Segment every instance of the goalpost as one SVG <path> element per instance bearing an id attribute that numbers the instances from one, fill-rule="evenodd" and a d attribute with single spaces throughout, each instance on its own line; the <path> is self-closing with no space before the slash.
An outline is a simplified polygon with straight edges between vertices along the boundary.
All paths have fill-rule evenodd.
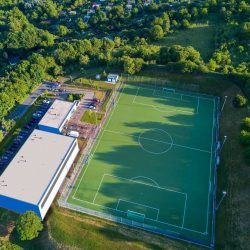
<path id="1" fill-rule="evenodd" d="M 127 211 L 127 216 L 129 219 L 141 222 L 144 222 L 145 216 L 145 214 L 139 213 L 134 211 L 128 210 Z"/>
<path id="2" fill-rule="evenodd" d="M 175 93 L 177 91 L 173 88 L 167 88 L 165 87 L 161 89 L 165 92 L 171 93 Z"/>

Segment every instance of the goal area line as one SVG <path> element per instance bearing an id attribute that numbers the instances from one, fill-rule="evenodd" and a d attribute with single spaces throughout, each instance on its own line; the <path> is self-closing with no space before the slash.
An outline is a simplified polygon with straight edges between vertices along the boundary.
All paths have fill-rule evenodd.
<path id="1" fill-rule="evenodd" d="M 183 94 L 179 94 L 182 96 L 179 98 L 177 98 L 159 95 L 155 94 L 155 90 L 156 92 L 157 90 L 146 88 L 138 87 L 135 94 L 133 99 L 132 104 L 137 105 L 139 105 L 147 107 L 151 107 L 155 109 L 160 112 L 167 112 L 165 113 L 174 112 L 180 112 L 197 115 L 199 113 L 200 97 L 198 96 L 191 96 Z M 173 109 L 169 108 L 166 109 L 162 107 L 164 106 L 154 105 L 142 102 L 136 100 L 138 96 L 140 89 L 144 90 L 143 89 L 152 91 L 152 95 L 151 98 L 156 97 L 172 100 L 181 102 L 185 104 L 186 103 L 192 103 L 192 102 L 187 100 L 183 100 L 183 96 L 190 97 L 194 98 L 196 103 L 194 106 L 195 107 L 187 107 L 188 109 L 192 109 L 195 111 L 191 111 L 185 110 L 185 105 L 183 105 L 183 109 L 181 108 L 175 108 L 175 105 L 171 105 L 170 103 L 170 106 L 174 107 Z M 178 95 L 175 93 L 174 93 L 174 94 Z"/>

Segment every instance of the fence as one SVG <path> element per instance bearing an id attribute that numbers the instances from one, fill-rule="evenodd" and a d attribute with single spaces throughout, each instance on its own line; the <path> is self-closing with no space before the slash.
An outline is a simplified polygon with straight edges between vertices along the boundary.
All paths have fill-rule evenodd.
<path id="1" fill-rule="evenodd" d="M 214 176 L 213 181 L 214 187 L 213 194 L 212 213 L 212 231 L 211 246 L 214 247 L 215 243 L 215 230 L 216 212 L 216 202 L 217 184 L 217 162 L 215 162 L 214 171 Z M 218 96 L 217 100 L 216 119 L 216 129 L 215 134 L 216 142 L 216 153 L 215 158 L 216 160 L 218 156 L 219 158 L 220 153 L 220 149 L 218 147 L 217 149 L 217 145 L 219 141 L 219 133 L 220 129 L 219 122 L 219 118 L 221 113 L 220 108 L 220 99 Z"/>
<path id="2" fill-rule="evenodd" d="M 139 222 L 116 216 L 93 210 L 75 205 L 70 204 L 60 199 L 58 201 L 59 206 L 78 212 L 84 213 L 93 216 L 110 221 L 117 223 L 134 228 L 143 230 L 152 233 L 160 234 L 161 235 L 191 243 L 198 245 L 202 247 L 212 248 L 214 246 L 207 245 L 207 243 L 205 242 L 187 238 L 180 235 L 180 234 L 172 232 L 152 226 Z"/>

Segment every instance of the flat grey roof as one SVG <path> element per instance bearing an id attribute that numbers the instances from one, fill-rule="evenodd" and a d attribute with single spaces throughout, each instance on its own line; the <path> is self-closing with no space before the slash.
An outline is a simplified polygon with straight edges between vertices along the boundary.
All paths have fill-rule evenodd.
<path id="1" fill-rule="evenodd" d="M 39 130 L 34 130 L 0 177 L 0 194 L 12 198 L 37 205 L 43 194 L 53 177 L 75 140 L 75 138 L 70 137 L 47 132 Z"/>
<path id="2" fill-rule="evenodd" d="M 41 125 L 56 128 L 60 128 L 61 125 L 72 108 L 75 104 L 75 103 L 59 100 L 55 100 L 51 107 L 49 109 L 43 117 L 39 123 L 39 125 Z"/>

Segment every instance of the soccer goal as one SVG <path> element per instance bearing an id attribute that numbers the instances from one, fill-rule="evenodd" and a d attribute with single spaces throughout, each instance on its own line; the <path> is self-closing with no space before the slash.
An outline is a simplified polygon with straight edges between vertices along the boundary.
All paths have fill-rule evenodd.
<path id="1" fill-rule="evenodd" d="M 127 211 L 127 218 L 128 218 L 134 221 L 144 222 L 145 216 L 145 214 L 139 213 L 134 211 L 128 210 Z"/>
<path id="2" fill-rule="evenodd" d="M 165 88 L 165 87 L 161 89 L 165 92 L 171 93 L 175 93 L 177 91 L 173 88 Z"/>

